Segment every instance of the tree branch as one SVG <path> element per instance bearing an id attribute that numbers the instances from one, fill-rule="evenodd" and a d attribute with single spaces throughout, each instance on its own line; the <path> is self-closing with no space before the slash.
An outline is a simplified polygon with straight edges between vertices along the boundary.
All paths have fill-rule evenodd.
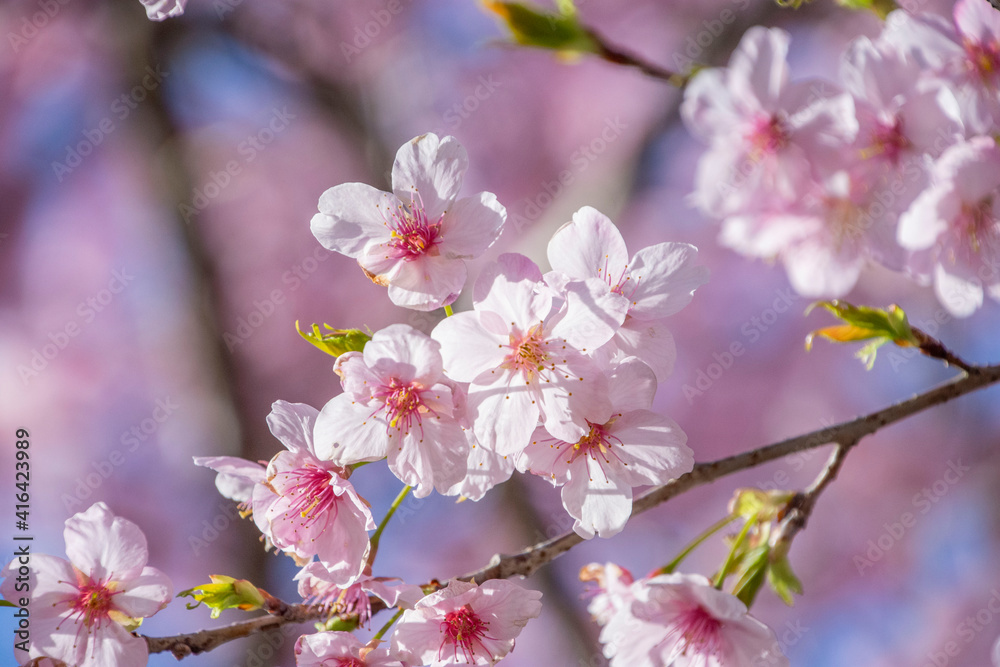
<path id="1" fill-rule="evenodd" d="M 926 392 L 858 418 L 715 461 L 696 464 L 692 471 L 639 497 L 633 504 L 633 515 L 647 511 L 693 488 L 737 472 L 758 466 L 794 453 L 834 443 L 838 446 L 823 472 L 801 496 L 800 504 L 792 509 L 782 526 L 788 540 L 802 529 L 816 499 L 837 474 L 848 451 L 866 436 L 907 417 L 977 390 L 1000 382 L 1000 365 L 970 367 L 970 372 Z M 324 608 L 300 604 L 284 607 L 276 614 L 201 632 L 162 638 L 145 637 L 151 654 L 169 650 L 178 658 L 206 651 L 230 640 L 291 623 L 324 618 L 329 612 Z M 527 576 L 584 540 L 577 533 L 569 532 L 511 555 L 495 555 L 488 565 L 458 578 L 480 582 L 492 579 Z M 372 597 L 372 614 L 385 608 L 381 600 Z M 436 580 L 430 586 L 441 586 Z"/>

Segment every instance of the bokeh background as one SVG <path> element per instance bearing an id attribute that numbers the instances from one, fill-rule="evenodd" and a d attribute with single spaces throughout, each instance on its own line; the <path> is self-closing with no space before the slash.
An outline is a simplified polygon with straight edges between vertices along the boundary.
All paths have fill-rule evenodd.
<path id="1" fill-rule="evenodd" d="M 329 359 L 297 337 L 294 322 L 377 328 L 404 321 L 429 332 L 439 314 L 414 314 L 394 307 L 351 260 L 320 248 L 308 229 L 319 196 L 327 187 L 354 180 L 385 188 L 396 147 L 427 131 L 456 135 L 471 155 L 463 192 L 494 191 L 509 212 L 508 229 L 470 274 L 501 252 L 524 252 L 544 267 L 547 238 L 581 205 L 594 205 L 618 222 L 631 251 L 666 240 L 694 243 L 713 276 L 673 326 L 679 352 L 675 374 L 658 389 L 656 408 L 680 422 L 699 461 L 718 458 L 882 407 L 947 379 L 953 373 L 929 360 L 889 352 L 867 373 L 848 347 L 802 348 L 806 332 L 828 322 L 791 291 L 782 269 L 749 261 L 717 245 L 717 226 L 685 203 L 700 148 L 677 120 L 678 92 L 633 70 L 595 61 L 560 63 L 546 53 L 504 46 L 498 24 L 469 0 L 191 0 L 183 18 L 150 24 L 137 1 L 16 0 L 0 6 L 0 329 L 1 553 L 14 550 L 14 432 L 31 431 L 31 529 L 35 551 L 63 555 L 62 523 L 98 500 L 145 528 L 152 564 L 167 572 L 181 591 L 218 572 L 251 579 L 288 601 L 296 601 L 291 560 L 264 552 L 255 531 L 214 488 L 212 472 L 191 465 L 191 456 L 234 455 L 267 460 L 279 449 L 264 420 L 277 398 L 320 406 L 340 390 Z M 986 665 L 1000 622 L 988 604 L 1000 598 L 998 484 L 1000 472 L 1000 389 L 991 389 L 934 409 L 868 438 L 853 452 L 790 553 L 806 592 L 791 609 L 765 590 L 753 612 L 775 630 L 793 665 Z M 680 547 L 721 516 L 736 487 L 802 488 L 823 468 L 826 448 L 726 478 L 633 519 L 622 535 L 581 545 L 524 583 L 544 592 L 544 614 L 525 629 L 506 665 L 604 665 L 576 575 L 582 564 L 613 560 L 641 575 L 671 559 Z M 723 65 L 745 29 L 757 22 L 790 30 L 792 75 L 836 78 L 837 54 L 852 36 L 878 32 L 878 21 L 819 0 L 794 12 L 761 0 L 588 0 L 578 2 L 584 20 L 612 41 L 669 67 L 689 60 Z M 417 582 L 457 575 L 571 526 L 555 490 L 539 479 L 518 478 L 475 504 L 436 496 L 404 505 L 384 539 L 377 572 Z M 870 270 L 850 297 L 856 303 L 903 305 L 912 318 L 975 363 L 1000 361 L 1000 307 L 991 302 L 966 321 L 947 318 L 930 291 L 884 270 Z M 190 667 L 292 666 L 291 645 L 301 628 L 261 641 L 241 641 L 184 661 Z M 234 610 L 215 621 L 177 601 L 142 627 L 158 637 L 241 620 Z M 380 518 L 401 486 L 382 466 L 371 465 L 352 478 Z M 725 555 L 719 540 L 697 550 L 685 569 L 709 574 Z M 921 6 L 946 14 L 951 6 L 929 0 Z M 10 637 L 10 616 L 3 613 L 0 636 Z M 156 655 L 150 665 L 175 664 L 172 656 Z M 899 531 L 905 512 L 916 522 Z"/>

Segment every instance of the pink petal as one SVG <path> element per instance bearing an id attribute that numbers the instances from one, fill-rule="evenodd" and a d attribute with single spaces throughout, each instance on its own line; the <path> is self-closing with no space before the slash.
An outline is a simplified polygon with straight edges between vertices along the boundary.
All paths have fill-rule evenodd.
<path id="1" fill-rule="evenodd" d="M 547 252 L 549 261 L 553 269 L 561 272 L 575 280 L 583 280 L 589 278 L 600 278 L 609 285 L 616 285 L 627 268 L 628 257 L 625 243 L 617 227 L 604 215 L 592 207 L 586 206 L 574 213 L 572 221 L 563 225 L 551 238 Z"/>
<path id="2" fill-rule="evenodd" d="M 395 305 L 421 311 L 430 311 L 453 303 L 461 292 L 466 282 L 467 270 L 463 260 L 449 259 L 442 256 L 429 256 L 425 255 L 412 261 L 400 263 L 398 271 L 389 283 L 388 294 L 390 299 Z"/>
<path id="3" fill-rule="evenodd" d="M 166 607 L 173 597 L 173 586 L 169 578 L 161 571 L 152 567 L 146 567 L 138 577 L 128 580 L 122 588 L 120 593 L 113 595 L 114 606 L 130 617 L 137 618 L 149 617 Z"/>
<path id="4" fill-rule="evenodd" d="M 475 413 L 474 428 L 476 437 L 482 445 L 502 455 L 516 455 L 527 445 L 539 418 L 540 410 L 534 394 L 520 379 L 521 384 L 517 384 L 517 379 L 508 384 L 504 377 L 500 377 L 495 384 L 471 387 L 469 394 L 469 408 Z"/>
<path id="5" fill-rule="evenodd" d="M 316 444 L 316 456 L 321 460 L 331 461 L 339 465 L 347 465 L 364 461 L 375 461 L 385 457 L 388 449 L 388 428 L 384 418 L 375 413 L 384 407 L 376 401 L 362 402 L 345 393 L 331 399 L 323 408 L 316 422 L 315 432 Z"/>
<path id="6" fill-rule="evenodd" d="M 391 234 L 386 222 L 401 204 L 395 196 L 362 183 L 345 183 L 326 190 L 319 199 L 319 213 L 312 218 L 310 225 L 312 233 L 321 244 L 328 249 L 354 258 L 358 257 L 370 241 L 386 239 Z"/>
<path id="7" fill-rule="evenodd" d="M 453 136 L 446 136 L 440 140 L 433 132 L 416 137 L 402 146 L 397 152 L 392 172 L 393 190 L 400 199 L 409 204 L 411 199 L 421 204 L 429 219 L 436 219 L 445 212 L 457 196 L 464 174 L 468 168 L 468 158 L 465 150 Z"/>
<path id="8" fill-rule="evenodd" d="M 215 470 L 218 474 L 215 481 L 217 489 L 225 497 L 240 502 L 249 502 L 255 485 L 264 482 L 266 478 L 264 466 L 238 457 L 219 456 L 221 457 L 194 457 L 194 464 Z"/>
<path id="9" fill-rule="evenodd" d="M 458 258 L 471 259 L 481 255 L 500 237 L 506 218 L 506 209 L 497 200 L 494 194 L 487 192 L 482 192 L 476 195 L 458 200 L 449 209 L 442 221 L 440 250 L 449 258 Z"/>
<path id="10" fill-rule="evenodd" d="M 604 477 L 601 469 L 595 469 L 588 475 L 575 477 L 562 487 L 561 496 L 563 504 L 568 513 L 576 520 L 573 528 L 575 532 L 586 539 L 592 538 L 595 534 L 605 538 L 615 535 L 623 529 L 631 515 L 632 507 L 632 488 L 626 485 L 620 485 Z M 589 456 L 585 461 L 590 462 Z"/>
<path id="11" fill-rule="evenodd" d="M 629 312 L 631 316 L 642 319 L 659 319 L 674 314 L 690 303 L 695 289 L 709 281 L 709 272 L 707 267 L 695 265 L 698 254 L 697 248 L 689 244 L 677 243 L 663 243 L 641 249 L 631 262 L 631 272 L 634 292 L 630 295 L 626 293 L 633 303 Z"/>
<path id="12" fill-rule="evenodd" d="M 666 320 L 642 320 L 628 318 L 608 346 L 613 346 L 627 356 L 636 356 L 652 370 L 657 381 L 665 381 L 672 373 L 677 356 L 676 343 Z M 637 407 L 644 407 L 636 404 Z"/>
<path id="13" fill-rule="evenodd" d="M 319 411 L 315 408 L 306 404 L 298 403 L 291 403 L 281 400 L 272 403 L 272 409 L 267 418 L 267 423 L 272 434 L 288 449 L 293 451 L 298 449 L 312 451 L 312 439 L 313 425 Z"/>
<path id="14" fill-rule="evenodd" d="M 954 18 L 959 30 L 964 37 L 976 43 L 987 44 L 1000 42 L 1000 12 L 985 0 L 961 0 L 954 6 Z"/>
<path id="15" fill-rule="evenodd" d="M 87 511 L 75 515 L 66 520 L 64 532 L 67 556 L 73 565 L 96 581 L 126 581 L 140 575 L 147 561 L 148 553 L 146 538 L 137 525 L 121 517 L 114 516 L 104 502 L 93 504 Z"/>
<path id="16" fill-rule="evenodd" d="M 735 98 L 748 101 L 756 99 L 765 111 L 772 111 L 776 109 L 783 88 L 789 77 L 788 65 L 786 61 L 789 41 L 788 33 L 779 29 L 767 29 L 759 26 L 755 26 L 746 31 L 737 48 L 732 54 L 729 64 L 729 84 Z"/>
<path id="17" fill-rule="evenodd" d="M 630 358 L 623 361 L 615 366 L 609 374 L 608 391 L 613 410 L 622 410 L 650 409 L 657 387 L 657 381 L 653 371 L 648 364 L 638 358 Z"/>
<path id="18" fill-rule="evenodd" d="M 481 325 L 482 314 L 475 312 L 462 312 L 446 318 L 437 324 L 431 333 L 431 337 L 440 343 L 445 373 L 452 379 L 459 382 L 471 382 L 485 372 L 497 367 L 502 363 L 506 353 L 503 346 L 509 343 L 509 336 L 490 332 Z"/>
<path id="19" fill-rule="evenodd" d="M 395 378 L 405 383 L 416 381 L 425 386 L 429 386 L 437 382 L 442 375 L 441 344 L 427 335 L 406 324 L 395 324 L 379 330 L 365 346 L 363 354 L 365 364 L 382 380 Z M 375 387 L 368 387 L 368 396 Z"/>

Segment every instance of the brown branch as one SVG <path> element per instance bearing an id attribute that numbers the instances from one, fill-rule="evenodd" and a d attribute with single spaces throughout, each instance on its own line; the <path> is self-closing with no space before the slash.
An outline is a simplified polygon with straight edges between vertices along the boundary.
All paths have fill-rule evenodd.
<path id="1" fill-rule="evenodd" d="M 804 491 L 796 494 L 789 502 L 783 519 L 771 542 L 772 552 L 784 556 L 790 548 L 792 541 L 799 532 L 804 529 L 817 501 L 819 496 L 837 476 L 849 451 L 856 445 L 857 441 L 848 440 L 837 445 L 824 468 L 811 485 Z"/>
<path id="2" fill-rule="evenodd" d="M 595 55 L 610 63 L 634 67 L 650 77 L 665 81 L 674 86 L 683 89 L 690 79 L 693 73 L 678 73 L 648 61 L 641 57 L 628 52 L 610 43 L 600 35 L 591 29 L 587 29 L 588 36 L 597 44 L 599 50 Z"/>
<path id="3" fill-rule="evenodd" d="M 758 466 L 794 453 L 834 443 L 838 446 L 823 472 L 805 492 L 782 525 L 790 538 L 803 527 L 816 499 L 837 474 L 848 451 L 866 436 L 907 417 L 1000 381 L 1000 365 L 970 368 L 974 371 L 921 394 L 858 418 L 715 461 L 696 464 L 692 471 L 639 497 L 633 504 L 633 515 L 647 511 L 693 488 L 737 472 Z M 151 654 L 170 650 L 178 658 L 210 650 L 227 641 L 291 623 L 325 618 L 329 613 L 325 608 L 299 604 L 286 606 L 276 614 L 201 632 L 160 638 L 145 637 Z M 569 532 L 511 555 L 495 555 L 487 566 L 458 578 L 480 582 L 491 579 L 527 576 L 584 540 L 577 533 Z M 372 614 L 385 608 L 381 600 L 372 597 Z M 441 585 L 434 581 L 430 587 Z"/>
<path id="4" fill-rule="evenodd" d="M 922 353 L 929 357 L 945 361 L 949 365 L 958 368 L 971 375 L 979 372 L 979 368 L 970 364 L 959 357 L 947 348 L 938 340 L 919 329 L 915 327 L 911 327 L 914 334 L 920 342 L 919 348 Z"/>

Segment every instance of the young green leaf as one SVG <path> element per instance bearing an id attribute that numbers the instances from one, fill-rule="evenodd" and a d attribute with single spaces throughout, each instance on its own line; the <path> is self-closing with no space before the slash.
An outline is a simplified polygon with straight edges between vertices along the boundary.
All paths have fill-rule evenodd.
<path id="1" fill-rule="evenodd" d="M 846 323 L 816 330 L 807 335 L 805 345 L 807 350 L 811 349 L 814 338 L 818 336 L 834 342 L 870 341 L 855 354 L 864 362 L 869 370 L 873 367 L 877 350 L 880 346 L 890 342 L 903 347 L 920 346 L 921 342 L 909 324 L 905 312 L 895 304 L 884 309 L 856 306 L 840 300 L 816 302 L 807 308 L 806 315 L 819 305 Z"/>
<path id="2" fill-rule="evenodd" d="M 560 12 L 552 12 L 523 3 L 494 0 L 483 0 L 485 8 L 500 17 L 510 31 L 515 42 L 525 46 L 554 50 L 565 54 L 588 53 L 600 53 L 599 45 L 586 28 L 578 22 L 574 4 L 566 0 L 559 1 Z"/>
<path id="3" fill-rule="evenodd" d="M 327 329 L 327 332 L 322 332 L 318 324 L 313 323 L 310 331 L 304 333 L 299 327 L 299 322 L 295 321 L 296 329 L 302 338 L 324 352 L 334 357 L 338 357 L 348 351 L 363 351 L 365 344 L 371 339 L 370 335 L 358 329 L 334 329 L 327 324 L 322 325 Z"/>

